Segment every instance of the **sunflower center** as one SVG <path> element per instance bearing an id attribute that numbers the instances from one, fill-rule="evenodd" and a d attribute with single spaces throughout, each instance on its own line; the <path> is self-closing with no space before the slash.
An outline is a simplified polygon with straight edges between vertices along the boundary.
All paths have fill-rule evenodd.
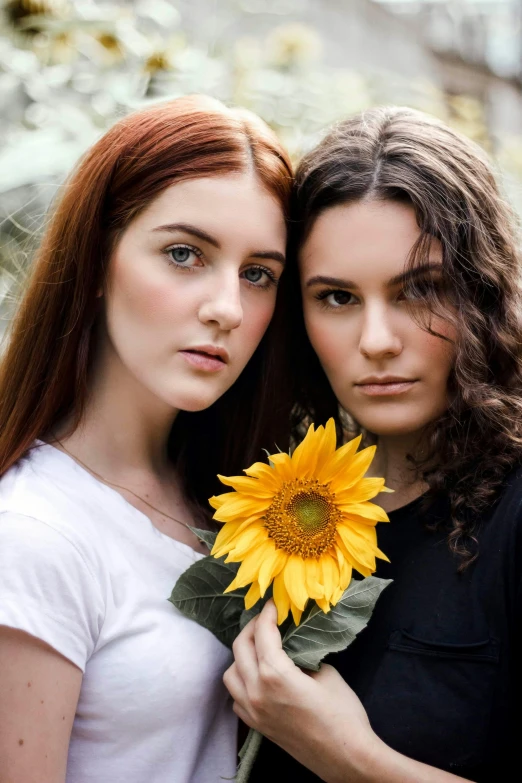
<path id="1" fill-rule="evenodd" d="M 290 554 L 297 554 L 304 558 L 319 556 L 333 547 L 338 523 L 342 516 L 335 502 L 335 497 L 327 485 L 321 484 L 315 480 L 296 479 L 285 483 L 281 491 L 275 497 L 264 518 L 265 527 L 277 546 Z"/>
<path id="2" fill-rule="evenodd" d="M 324 529 L 328 524 L 330 513 L 330 504 L 327 499 L 313 492 L 302 492 L 294 496 L 288 504 L 288 511 L 289 515 L 293 516 L 305 535 L 312 535 Z"/>

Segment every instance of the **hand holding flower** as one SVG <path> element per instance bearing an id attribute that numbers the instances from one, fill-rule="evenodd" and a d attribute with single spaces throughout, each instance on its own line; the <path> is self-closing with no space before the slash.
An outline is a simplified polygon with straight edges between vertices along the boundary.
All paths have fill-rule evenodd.
<path id="1" fill-rule="evenodd" d="M 213 632 L 224 644 L 247 652 L 240 655 L 240 668 L 232 668 L 232 689 L 238 688 L 237 704 L 256 704 L 263 678 L 280 670 L 290 677 L 282 690 L 291 705 L 294 695 L 299 706 L 304 698 L 310 721 L 316 711 L 313 704 L 324 684 L 340 678 L 327 670 L 314 679 L 300 669 L 319 671 L 322 659 L 329 653 L 346 648 L 367 623 L 379 595 L 390 581 L 373 577 L 377 558 L 387 559 L 377 546 L 376 523 L 388 521 L 385 511 L 369 501 L 385 489 L 383 478 L 366 478 L 376 447 L 359 450 L 360 437 L 336 449 L 335 423 L 331 418 L 324 427 L 311 425 L 304 439 L 291 455 L 282 452 L 269 455 L 267 464 L 259 462 L 244 470 L 246 476 L 218 477 L 233 490 L 210 499 L 216 521 L 224 523 L 219 533 L 195 531 L 211 550 L 211 556 L 193 564 L 178 580 L 170 599 L 179 610 Z M 272 609 L 267 609 L 260 623 L 262 648 L 273 652 L 263 660 L 262 677 L 244 661 L 256 662 L 257 621 L 240 633 L 271 597 L 275 605 L 279 629 L 270 627 Z M 257 730 L 252 728 L 242 749 L 236 783 L 246 783 L 262 737 Z M 362 726 L 369 727 L 361 706 L 346 684 L 340 680 L 340 689 L 351 694 L 352 703 L 356 704 Z M 311 731 L 319 739 L 322 718 L 315 716 Z M 262 714 L 250 713 L 250 726 L 262 722 Z M 274 690 L 270 708 L 268 718 L 279 699 Z M 365 578 L 353 579 L 353 570 Z M 336 710 L 324 719 L 330 723 Z M 340 731 L 329 731 L 334 738 Z"/>
<path id="2" fill-rule="evenodd" d="M 235 662 L 224 675 L 224 682 L 234 700 L 234 711 L 249 726 L 275 742 L 323 780 L 329 783 L 369 780 L 366 775 L 369 762 L 382 745 L 372 730 L 365 711 L 356 695 L 333 667 L 323 664 L 318 672 L 305 673 L 291 661 L 282 648 L 281 636 L 276 624 L 277 613 L 273 603 L 269 601 L 260 614 L 245 627 L 233 644 Z"/>

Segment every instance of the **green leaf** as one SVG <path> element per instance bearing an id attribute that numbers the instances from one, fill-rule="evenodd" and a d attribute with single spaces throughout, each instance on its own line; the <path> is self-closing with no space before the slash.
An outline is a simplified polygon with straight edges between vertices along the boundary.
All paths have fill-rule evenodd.
<path id="1" fill-rule="evenodd" d="M 189 528 L 196 536 L 199 540 L 207 545 L 209 552 L 213 548 L 215 541 L 217 537 L 217 532 L 208 530 L 194 528 L 189 525 Z"/>
<path id="2" fill-rule="evenodd" d="M 235 577 L 239 567 L 238 563 L 225 563 L 223 558 L 218 559 L 208 556 L 193 563 L 179 578 L 169 599 L 183 614 L 209 630 L 227 647 L 231 647 L 232 643 L 239 632 L 240 615 L 244 610 L 244 597 L 248 588 L 239 589 L 224 595 L 223 592 Z"/>
<path id="3" fill-rule="evenodd" d="M 302 668 L 317 671 L 320 667 L 320 662 L 327 654 L 345 649 L 368 623 L 380 593 L 392 582 L 372 576 L 361 580 L 353 580 L 337 604 L 326 614 L 313 602 L 303 615 L 301 622 L 297 627 L 292 623 L 283 636 L 283 648 L 296 665 Z"/>

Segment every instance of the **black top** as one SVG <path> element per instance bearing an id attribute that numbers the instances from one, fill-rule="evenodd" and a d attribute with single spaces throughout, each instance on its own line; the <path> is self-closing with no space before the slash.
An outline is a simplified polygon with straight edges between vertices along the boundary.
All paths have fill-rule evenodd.
<path id="1" fill-rule="evenodd" d="M 473 781 L 496 783 L 503 779 L 514 779 L 504 771 L 510 768 L 519 769 L 517 755 L 521 724 L 518 710 L 522 705 L 522 469 L 512 476 L 495 507 L 481 519 L 478 537 L 480 550 L 478 560 L 460 575 L 457 569 L 460 561 L 449 551 L 445 532 L 429 531 L 426 522 L 448 518 L 448 503 L 440 501 L 424 512 L 421 498 L 389 514 L 391 522 L 377 525 L 379 545 L 392 562 L 378 561 L 377 576 L 394 580 L 380 596 L 370 622 L 349 648 L 328 658 L 361 699 L 374 731 L 385 743 L 405 755 Z M 277 746 L 264 739 L 250 783 L 265 783 L 276 771 L 281 778 L 306 783 L 320 780 Z"/>

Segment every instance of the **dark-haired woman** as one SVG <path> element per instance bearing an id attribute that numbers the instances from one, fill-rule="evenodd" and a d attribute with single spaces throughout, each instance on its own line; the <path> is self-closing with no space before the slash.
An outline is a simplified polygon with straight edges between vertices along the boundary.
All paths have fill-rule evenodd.
<path id="1" fill-rule="evenodd" d="M 259 456 L 261 444 L 284 435 L 289 417 L 280 396 L 282 388 L 272 325 L 277 285 L 285 260 L 285 218 L 291 183 L 290 163 L 276 137 L 255 116 L 194 96 L 143 110 L 116 124 L 86 155 L 63 191 L 47 230 L 2 363 L 0 389 L 0 783 L 208 783 L 233 776 L 236 762 L 236 721 L 222 679 L 230 654 L 212 634 L 182 616 L 167 600 L 177 577 L 205 551 L 189 527 L 208 524 L 207 500 L 216 490 L 217 472 L 237 472 Z"/>
<path id="2" fill-rule="evenodd" d="M 395 494 L 382 496 L 382 506 L 389 512 L 390 524 L 378 526 L 379 545 L 392 562 L 379 564 L 377 575 L 394 580 L 380 598 L 370 624 L 346 651 L 333 656 L 317 675 L 304 675 L 283 653 L 271 603 L 235 643 L 235 662 L 224 676 L 239 716 L 274 741 L 263 744 L 252 781 L 264 781 L 277 772 L 282 779 L 336 783 L 447 783 L 463 779 L 488 783 L 517 779 L 521 689 L 522 576 L 522 341 L 519 265 L 512 217 L 499 193 L 485 155 L 473 144 L 436 121 L 407 109 L 377 109 L 340 124 L 299 166 L 296 191 L 297 246 L 303 317 L 296 311 L 300 413 L 320 423 L 342 411 L 345 426 L 379 443 L 373 473 L 384 476 Z"/>

